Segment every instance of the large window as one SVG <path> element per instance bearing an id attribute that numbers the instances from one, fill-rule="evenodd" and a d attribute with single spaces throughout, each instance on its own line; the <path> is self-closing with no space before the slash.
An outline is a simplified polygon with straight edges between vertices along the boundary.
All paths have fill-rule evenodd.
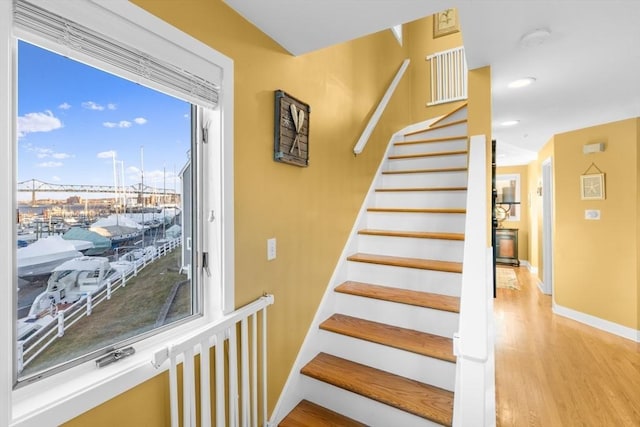
<path id="1" fill-rule="evenodd" d="M 0 274 L 8 286 L 0 287 L 0 344 L 10 351 L 0 352 L 0 393 L 10 399 L 0 399 L 0 425 L 58 425 L 158 373 L 150 368 L 151 354 L 196 327 L 205 325 L 233 308 L 233 162 L 232 139 L 233 109 L 233 64 L 227 58 L 124 0 L 59 2 L 40 0 L 0 2 L 0 83 L 6 96 L 0 99 L 0 130 L 6 143 L 0 147 L 1 188 L 12 189 L 0 194 L 0 234 L 10 237 L 0 249 Z M 107 357 L 116 349 L 120 352 L 115 364 Z"/>
<path id="2" fill-rule="evenodd" d="M 184 216 L 193 213 L 191 171 L 197 149 L 192 144 L 192 104 L 19 40 L 17 73 L 18 103 L 17 132 L 17 303 L 16 363 L 18 381 L 27 380 L 118 348 L 147 334 L 201 312 L 197 297 L 200 293 L 192 274 L 193 254 L 190 250 L 194 221 Z"/>

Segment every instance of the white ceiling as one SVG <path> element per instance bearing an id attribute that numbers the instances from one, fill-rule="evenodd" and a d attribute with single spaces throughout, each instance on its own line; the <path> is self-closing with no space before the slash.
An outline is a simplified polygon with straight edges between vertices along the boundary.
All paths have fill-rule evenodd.
<path id="1" fill-rule="evenodd" d="M 490 65 L 492 69 L 493 135 L 497 142 L 498 165 L 524 164 L 534 159 L 538 150 L 555 134 L 617 120 L 640 116 L 640 0 L 303 0 L 224 0 L 233 8 L 295 56 L 369 34 L 426 16 L 451 6 L 458 8 L 469 69 Z M 527 46 L 520 42 L 523 35 L 535 29 L 547 29 L 551 34 L 542 44 Z M 536 83 L 526 88 L 508 89 L 507 84 L 517 78 L 536 77 Z M 519 124 L 508 128 L 499 125 L 502 121 L 519 120 Z"/>

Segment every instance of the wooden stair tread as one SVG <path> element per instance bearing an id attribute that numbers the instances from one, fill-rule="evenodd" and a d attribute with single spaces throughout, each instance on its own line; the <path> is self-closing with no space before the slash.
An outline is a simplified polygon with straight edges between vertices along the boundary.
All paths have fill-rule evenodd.
<path id="1" fill-rule="evenodd" d="M 369 263 L 401 267 L 456 273 L 462 273 L 462 263 L 457 262 L 433 260 L 417 258 L 399 257 L 361 253 L 357 253 L 346 258 L 350 261 Z"/>
<path id="2" fill-rule="evenodd" d="M 465 214 L 467 209 L 459 208 L 368 208 L 367 211 L 370 212 L 376 212 L 399 213 L 432 213 L 455 214 Z"/>
<path id="3" fill-rule="evenodd" d="M 405 304 L 455 313 L 459 313 L 460 305 L 460 298 L 456 297 L 425 292 L 371 284 L 353 281 L 346 281 L 333 289 L 337 292 L 358 296 Z"/>
<path id="4" fill-rule="evenodd" d="M 466 150 L 454 150 L 452 151 L 443 151 L 439 152 L 419 153 L 411 154 L 391 155 L 387 158 L 391 160 L 406 159 L 420 158 L 429 157 L 447 156 L 458 155 L 465 155 L 469 152 Z"/>
<path id="5" fill-rule="evenodd" d="M 420 188 L 383 188 L 375 189 L 376 192 L 425 192 L 450 191 L 466 191 L 468 187 L 424 187 Z"/>
<path id="6" fill-rule="evenodd" d="M 452 168 L 443 168 L 421 169 L 399 170 L 390 170 L 382 171 L 382 175 L 391 174 L 406 174 L 429 173 L 453 172 L 460 172 L 464 171 L 465 172 L 469 169 L 465 167 L 456 167 Z"/>
<path id="7" fill-rule="evenodd" d="M 410 132 L 404 134 L 405 137 L 415 135 L 420 133 L 424 133 L 444 128 L 454 126 L 460 124 L 467 123 L 467 119 L 461 119 L 457 120 L 437 125 L 438 122 L 431 123 L 430 127 Z"/>
<path id="8" fill-rule="evenodd" d="M 320 353 L 301 369 L 301 373 L 308 376 L 405 411 L 426 419 L 448 426 L 452 425 L 453 401 L 453 393 L 436 387 L 347 360 L 324 353 Z"/>
<path id="9" fill-rule="evenodd" d="M 392 145 L 397 146 L 403 146 L 419 144 L 425 144 L 443 142 L 453 141 L 465 139 L 464 140 L 468 138 L 466 134 L 464 135 L 454 136 L 426 139 L 410 141 L 403 141 L 397 142 Z"/>
<path id="10" fill-rule="evenodd" d="M 403 231 L 391 230 L 369 229 L 360 229 L 357 234 L 368 235 L 395 237 L 420 238 L 427 239 L 452 240 L 463 241 L 464 239 L 464 234 L 462 233 L 427 232 L 417 231 Z"/>
<path id="11" fill-rule="evenodd" d="M 447 119 L 453 115 L 457 112 L 467 107 L 468 102 L 465 102 L 460 105 L 456 107 L 439 118 L 432 123 L 431 122 L 431 126 L 437 125 L 437 124 L 442 122 Z"/>
<path id="12" fill-rule="evenodd" d="M 307 427 L 311 426 L 318 427 L 334 427 L 338 426 L 345 427 L 366 427 L 366 425 L 316 404 L 306 400 L 302 400 L 278 425 L 280 427 Z"/>
<path id="13" fill-rule="evenodd" d="M 336 313 L 320 324 L 320 329 L 379 344 L 446 361 L 455 363 L 456 359 L 453 353 L 453 344 L 452 339 L 415 330 L 390 325 L 350 316 Z"/>

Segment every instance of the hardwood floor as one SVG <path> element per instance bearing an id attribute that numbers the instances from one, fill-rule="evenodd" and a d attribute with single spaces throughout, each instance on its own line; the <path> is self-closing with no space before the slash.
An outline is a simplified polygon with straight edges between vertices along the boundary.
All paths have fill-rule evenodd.
<path id="1" fill-rule="evenodd" d="M 542 294 L 537 287 L 536 278 L 523 267 L 515 269 L 522 290 L 498 289 L 494 307 L 496 334 L 496 407 L 498 426 L 592 426 L 603 427 L 640 426 L 640 344 L 553 314 L 551 310 L 551 297 Z"/>

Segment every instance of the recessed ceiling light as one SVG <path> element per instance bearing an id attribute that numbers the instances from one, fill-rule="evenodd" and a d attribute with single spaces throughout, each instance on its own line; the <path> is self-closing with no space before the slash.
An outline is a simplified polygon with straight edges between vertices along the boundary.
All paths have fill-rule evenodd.
<path id="1" fill-rule="evenodd" d="M 547 41 L 551 34 L 550 30 L 546 28 L 539 28 L 531 31 L 523 35 L 520 40 L 520 44 L 525 47 L 529 47 L 541 45 Z"/>
<path id="2" fill-rule="evenodd" d="M 532 84 L 536 81 L 536 79 L 532 77 L 528 77 L 524 78 L 518 79 L 509 83 L 508 86 L 510 88 L 520 88 L 528 86 Z"/>
<path id="3" fill-rule="evenodd" d="M 519 120 L 507 120 L 509 121 L 504 121 L 500 123 L 501 125 L 502 126 L 507 127 L 517 125 L 519 122 Z"/>

